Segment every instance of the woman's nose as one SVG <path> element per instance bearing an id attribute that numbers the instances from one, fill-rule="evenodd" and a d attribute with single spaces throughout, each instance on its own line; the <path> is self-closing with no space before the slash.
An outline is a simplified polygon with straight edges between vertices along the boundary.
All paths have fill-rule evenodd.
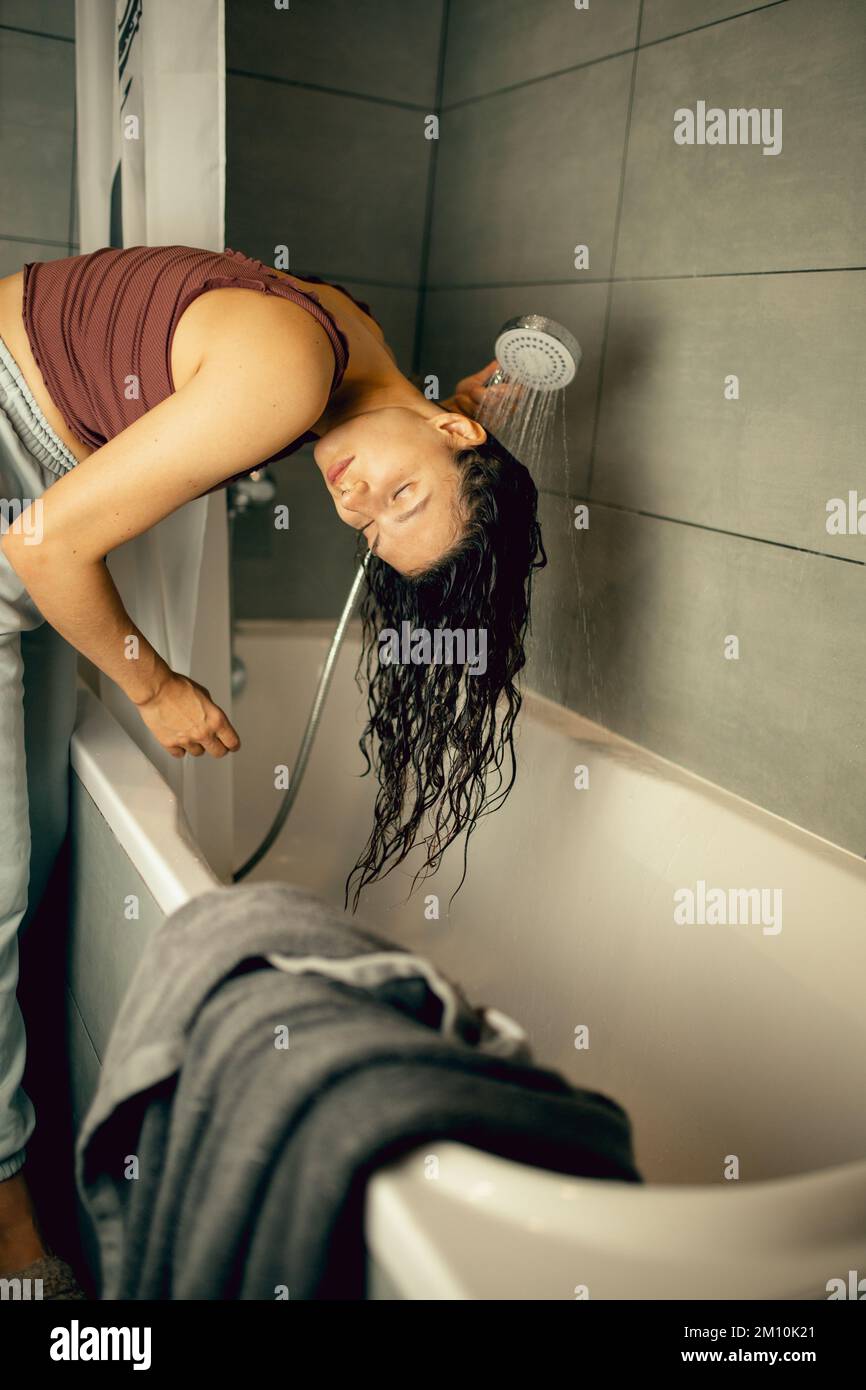
<path id="1" fill-rule="evenodd" d="M 369 490 L 363 480 L 355 480 L 341 491 L 341 501 L 348 510 L 354 510 L 369 500 Z"/>
<path id="2" fill-rule="evenodd" d="M 340 503 L 344 511 L 359 518 L 357 524 L 360 528 L 364 523 L 368 523 L 373 519 L 370 510 L 370 501 L 366 487 L 356 482 L 341 491 Z"/>

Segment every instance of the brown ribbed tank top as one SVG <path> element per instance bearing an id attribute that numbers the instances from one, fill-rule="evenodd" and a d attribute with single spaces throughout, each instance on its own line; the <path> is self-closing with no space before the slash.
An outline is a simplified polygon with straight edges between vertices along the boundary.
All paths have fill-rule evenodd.
<path id="1" fill-rule="evenodd" d="M 313 291 L 307 291 L 241 252 L 226 248 L 224 254 L 184 246 L 104 248 L 92 253 L 46 262 L 24 264 L 23 320 L 33 354 L 51 396 L 73 433 L 85 444 L 96 450 L 174 392 L 170 355 L 175 327 L 188 305 L 203 292 L 222 287 L 241 287 L 282 297 L 307 308 L 329 335 L 336 359 L 330 394 L 338 388 L 349 362 L 348 339 Z M 263 464 L 288 455 L 315 437 L 309 431 Z M 369 306 L 349 295 L 372 319 Z M 314 283 L 329 283 L 316 276 L 309 277 Z"/>

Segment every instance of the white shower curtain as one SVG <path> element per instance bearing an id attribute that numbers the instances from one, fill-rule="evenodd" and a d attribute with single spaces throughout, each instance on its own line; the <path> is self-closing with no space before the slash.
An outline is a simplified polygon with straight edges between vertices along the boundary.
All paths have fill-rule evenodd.
<path id="1" fill-rule="evenodd" d="M 113 246 L 185 244 L 221 251 L 224 247 L 225 128 L 224 0 L 76 0 L 76 76 L 78 195 L 81 252 Z M 115 551 L 108 565 L 133 620 L 175 671 L 194 676 L 231 715 L 228 550 L 224 492 L 188 504 L 144 535 Z M 231 759 L 173 759 L 149 734 L 132 705 L 109 679 L 100 677 L 101 697 L 178 793 L 191 828 L 216 873 L 227 877 L 232 867 Z"/>

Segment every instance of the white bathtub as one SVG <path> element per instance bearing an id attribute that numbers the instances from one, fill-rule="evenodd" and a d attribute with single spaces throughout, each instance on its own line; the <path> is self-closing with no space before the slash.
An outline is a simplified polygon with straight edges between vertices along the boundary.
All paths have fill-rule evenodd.
<path id="1" fill-rule="evenodd" d="M 385 1170 L 370 1185 L 367 1214 L 371 1296 L 383 1298 L 827 1298 L 828 1281 L 866 1275 L 866 1023 L 862 1006 L 866 969 L 866 863 L 537 697 L 528 696 L 520 731 L 518 780 L 507 805 L 473 835 L 467 880 L 447 915 L 448 900 L 461 875 L 461 850 L 407 902 L 410 874 L 400 871 L 364 894 L 360 912 L 374 929 L 429 955 L 476 1000 L 513 1014 L 528 1031 L 537 1061 L 619 1101 L 630 1114 L 644 1187 L 562 1178 L 456 1145 L 437 1145 L 439 1179 L 426 1179 L 423 1149 Z M 88 1101 L 116 1005 L 153 922 L 215 881 L 182 826 L 174 799 L 145 759 L 88 692 L 84 690 L 74 746 L 74 897 L 70 975 L 71 1033 L 78 1112 Z M 373 795 L 357 747 L 363 704 L 353 681 L 357 637 L 343 651 L 302 790 L 281 839 L 252 878 L 288 879 L 342 905 L 343 882 L 368 833 Z M 326 624 L 241 624 L 237 645 L 250 677 L 234 713 L 244 746 L 235 759 L 237 863 L 257 845 L 278 805 L 273 769 L 292 765 L 331 629 Z M 702 881 L 710 888 L 782 890 L 782 924 L 680 925 L 674 919 L 674 893 Z M 125 886 L 144 902 L 137 931 L 119 925 L 116 903 Z M 428 894 L 439 894 L 440 920 L 424 915 Z M 573 786 L 578 764 L 589 768 L 589 790 Z M 589 1047 L 574 1046 L 580 1028 L 588 1029 Z"/>

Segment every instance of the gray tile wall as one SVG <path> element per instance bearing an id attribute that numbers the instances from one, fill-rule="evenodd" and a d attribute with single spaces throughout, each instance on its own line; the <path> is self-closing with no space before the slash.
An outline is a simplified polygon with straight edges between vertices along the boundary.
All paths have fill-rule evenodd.
<path id="1" fill-rule="evenodd" d="M 500 323 L 516 314 L 541 311 L 565 322 L 585 349 L 580 376 L 567 395 L 568 460 L 553 452 L 536 471 L 550 565 L 537 579 L 529 681 L 538 689 L 671 759 L 860 854 L 866 853 L 866 644 L 866 534 L 827 534 L 828 499 L 866 496 L 862 446 L 866 426 L 866 216 L 862 152 L 866 97 L 866 7 L 860 1 L 612 0 L 582 12 L 552 0 L 450 0 L 420 368 L 447 383 L 488 361 Z M 676 145 L 672 114 L 701 100 L 710 106 L 783 108 L 782 153 L 770 157 L 754 146 Z M 573 270 L 572 248 L 589 244 L 590 268 Z M 574 530 L 573 509 L 589 504 L 589 531 Z M 725 659 L 725 638 L 739 638 L 739 660 Z M 739 397 L 728 400 L 724 384 L 734 375 Z"/>
<path id="2" fill-rule="evenodd" d="M 73 187 L 74 173 L 74 0 L 0 0 L 0 273 L 0 277 L 15 273 L 28 261 L 48 260 L 76 254 Z"/>
<path id="3" fill-rule="evenodd" d="M 370 304 L 405 372 L 412 369 L 424 251 L 427 242 L 432 144 L 424 135 L 425 116 L 437 109 L 443 14 L 442 2 L 405 4 L 403 0 L 378 0 L 376 7 L 345 0 L 294 0 L 287 11 L 256 0 L 226 0 L 227 98 L 227 244 L 272 264 L 277 246 L 289 247 L 289 268 L 339 282 Z M 335 617 L 342 608 L 354 570 L 355 537 L 338 520 L 307 450 L 273 468 L 278 503 L 289 506 L 290 530 L 274 530 L 272 510 L 251 511 L 235 520 L 233 549 L 235 608 L 237 617 Z"/>
<path id="4" fill-rule="evenodd" d="M 538 577 L 530 679 L 538 688 L 663 754 L 862 854 L 866 852 L 862 633 L 866 537 L 826 532 L 827 500 L 863 494 L 865 193 L 861 172 L 866 8 L 860 1 L 612 0 L 582 12 L 553 0 L 463 0 L 409 6 L 390 0 L 372 12 L 346 0 L 295 0 L 288 12 L 251 0 L 228 0 L 228 243 L 267 260 L 285 242 L 295 266 L 339 280 L 374 306 L 403 364 L 452 382 L 487 359 L 499 324 L 516 312 L 547 312 L 573 328 L 585 352 L 579 380 L 567 395 L 568 460 L 554 453 L 537 469 L 550 568 Z M 70 0 L 0 0 L 0 274 L 74 251 L 74 7 Z M 308 457 L 280 465 L 278 499 L 290 505 L 290 532 L 275 532 L 264 511 L 241 518 L 235 534 L 238 615 L 334 617 L 353 573 L 352 537 L 336 524 Z M 743 146 L 675 146 L 672 110 L 698 102 L 783 108 L 783 153 L 772 158 Z M 423 116 L 441 110 L 440 142 L 423 140 Z M 590 503 L 590 531 L 574 531 L 573 507 Z M 571 268 L 575 243 L 590 244 L 590 268 Z M 727 635 L 740 638 L 739 661 L 724 660 Z M 727 400 L 723 384 L 736 375 L 740 397 Z"/>

